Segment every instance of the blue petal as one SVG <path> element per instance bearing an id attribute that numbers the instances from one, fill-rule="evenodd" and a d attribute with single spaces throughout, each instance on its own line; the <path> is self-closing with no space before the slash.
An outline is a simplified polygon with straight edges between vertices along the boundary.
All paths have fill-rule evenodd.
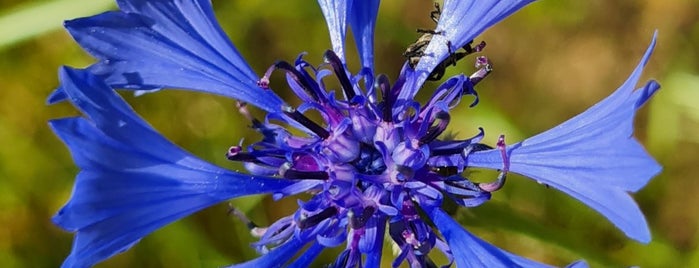
<path id="1" fill-rule="evenodd" d="M 318 0 L 321 9 L 326 21 L 328 28 L 333 50 L 338 57 L 345 63 L 345 54 L 344 43 L 346 34 L 347 18 L 349 11 L 352 10 L 353 0 Z"/>
<path id="2" fill-rule="evenodd" d="M 640 77 L 642 70 L 653 50 L 655 43 L 655 36 L 640 63 L 625 83 L 610 96 L 581 114 L 545 132 L 508 147 L 510 158 L 510 170 L 529 177 L 562 191 L 580 200 L 606 217 L 629 237 L 645 243 L 650 242 L 650 233 L 646 222 L 639 208 L 627 192 L 635 192 L 644 186 L 650 179 L 661 171 L 661 166 L 650 156 L 633 136 L 633 120 L 637 109 L 651 97 L 659 88 L 658 82 L 652 81 L 634 92 L 634 87 Z M 502 160 L 497 150 L 476 152 L 468 157 L 470 167 L 502 168 Z"/>
<path id="3" fill-rule="evenodd" d="M 553 267 L 530 260 L 513 254 L 498 248 L 476 237 L 461 227 L 459 223 L 452 219 L 449 215 L 439 208 L 435 208 L 428 212 L 430 217 L 438 229 L 445 239 L 450 248 L 458 268 L 459 267 Z"/>
<path id="4" fill-rule="evenodd" d="M 259 88 L 256 84 L 258 78 L 222 31 L 216 21 L 209 0 L 183 1 L 119 1 L 122 11 L 105 13 L 91 17 L 78 19 L 65 22 L 65 26 L 77 42 L 88 52 L 100 61 L 88 69 L 105 79 L 112 87 L 144 90 L 158 88 L 181 88 L 211 93 L 242 100 L 270 112 L 279 111 L 282 103 L 281 99 L 271 91 Z M 49 103 L 60 101 L 67 97 L 60 88 L 49 97 Z"/>
<path id="5" fill-rule="evenodd" d="M 204 208 L 225 200 L 239 196 L 272 192 L 287 186 L 292 183 L 281 179 L 254 177 L 233 172 L 214 166 L 183 151 L 159 135 L 134 114 L 115 92 L 97 78 L 86 71 L 63 68 L 59 74 L 64 91 L 72 102 L 90 118 L 67 118 L 50 121 L 50 126 L 71 150 L 74 160 L 81 170 L 77 176 L 71 199 L 52 219 L 55 223 L 65 229 L 77 232 L 71 253 L 65 261 L 63 267 L 87 267 L 128 249 L 146 235 L 165 225 Z"/>
<path id="6" fill-rule="evenodd" d="M 351 27 L 354 34 L 354 38 L 361 58 L 362 67 L 369 69 L 373 75 L 374 71 L 374 31 L 380 0 L 364 0 L 353 2 L 352 11 L 349 18 Z"/>
<path id="7" fill-rule="evenodd" d="M 449 55 L 449 50 L 446 43 L 450 41 L 452 45 L 452 50 L 456 50 L 471 41 L 477 36 L 490 27 L 535 0 L 512 0 L 508 1 L 496 0 L 481 0 L 477 1 L 461 0 L 446 0 L 442 9 L 442 13 L 435 31 L 443 33 L 434 35 L 425 51 L 426 56 L 422 57 L 420 61 L 415 68 L 415 75 L 408 80 L 400 93 L 399 99 L 412 99 L 433 69 Z"/>

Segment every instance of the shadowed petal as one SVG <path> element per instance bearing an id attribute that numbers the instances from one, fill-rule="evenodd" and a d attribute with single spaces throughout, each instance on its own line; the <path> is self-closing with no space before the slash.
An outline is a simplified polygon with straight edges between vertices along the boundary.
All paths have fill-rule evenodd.
<path id="1" fill-rule="evenodd" d="M 450 248 L 458 268 L 467 267 L 553 267 L 530 260 L 513 254 L 498 248 L 478 238 L 467 231 L 449 215 L 439 208 L 435 208 L 427 213 L 445 239 Z"/>
<path id="2" fill-rule="evenodd" d="M 352 10 L 353 0 L 318 0 L 321 9 L 326 21 L 328 28 L 333 50 L 338 57 L 345 63 L 345 54 L 344 43 L 346 34 L 347 18 L 349 11 Z"/>
<path id="3" fill-rule="evenodd" d="M 633 136 L 633 120 L 636 112 L 659 88 L 659 83 L 650 80 L 644 87 L 634 91 L 634 87 L 640 77 L 642 70 L 653 50 L 655 43 L 655 36 L 641 61 L 627 81 L 610 96 L 581 114 L 545 132 L 508 147 L 510 158 L 510 171 L 524 175 L 562 191 L 576 198 L 601 213 L 631 238 L 646 243 L 650 241 L 650 233 L 643 215 L 636 204 L 627 192 L 634 192 L 643 187 L 650 179 L 661 171 L 661 166 L 650 156 Z M 497 169 L 502 167 L 502 161 L 497 150 L 477 152 L 471 155 L 468 160 L 471 167 L 483 167 Z"/>
<path id="4" fill-rule="evenodd" d="M 373 75 L 374 71 L 374 31 L 380 0 L 364 0 L 354 2 L 352 8 L 349 18 L 351 27 L 354 34 L 354 38 L 359 52 L 363 68 L 368 68 Z"/>
<path id="5" fill-rule="evenodd" d="M 258 78 L 227 38 L 216 21 L 209 0 L 183 1 L 119 1 L 121 11 L 105 13 L 91 17 L 72 20 L 65 22 L 65 26 L 77 42 L 89 53 L 100 61 L 88 69 L 106 80 L 111 87 L 132 89 L 181 88 L 217 94 L 245 101 L 269 112 L 279 111 L 282 100 L 271 91 L 259 88 L 256 84 Z M 63 100 L 66 96 L 60 88 L 48 98 L 51 103 Z"/>
<path id="6" fill-rule="evenodd" d="M 63 267 L 87 267 L 128 249 L 146 235 L 163 226 L 197 211 L 222 201 L 239 196 L 273 192 L 292 184 L 288 181 L 274 178 L 254 177 L 229 171 L 212 165 L 185 152 L 166 140 L 135 115 L 120 97 L 98 78 L 86 71 L 63 68 L 59 73 L 63 88 L 70 101 L 90 118 L 67 118 L 50 121 L 50 126 L 69 148 L 76 164 L 80 167 L 70 201 L 52 218 L 55 223 L 65 229 L 76 232 L 71 253 L 64 262 Z"/>
<path id="7" fill-rule="evenodd" d="M 433 69 L 449 55 L 449 50 L 446 43 L 451 42 L 453 51 L 455 51 L 469 42 L 488 28 L 535 0 L 513 0 L 509 1 L 493 0 L 446 0 L 442 9 L 442 13 L 435 31 L 443 33 L 433 35 L 429 45 L 424 52 L 426 56 L 422 57 L 420 61 L 415 68 L 415 75 L 409 78 L 400 94 L 399 99 L 412 99 Z"/>

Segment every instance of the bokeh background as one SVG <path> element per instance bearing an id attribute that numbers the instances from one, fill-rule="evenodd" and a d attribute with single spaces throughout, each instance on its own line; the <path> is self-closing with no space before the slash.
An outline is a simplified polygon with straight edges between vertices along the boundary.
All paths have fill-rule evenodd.
<path id="1" fill-rule="evenodd" d="M 501 132 L 511 143 L 544 131 L 585 110 L 620 86 L 637 63 L 656 29 L 659 33 L 658 46 L 641 80 L 658 79 L 664 88 L 638 113 L 635 134 L 664 167 L 664 171 L 634 196 L 647 217 L 654 239 L 647 246 L 628 239 L 597 213 L 562 194 L 523 177 L 512 176 L 505 188 L 494 195 L 494 199 L 478 208 L 457 210 L 454 215 L 471 231 L 505 249 L 541 261 L 561 266 L 578 259 L 586 259 L 593 267 L 699 267 L 698 237 L 699 215 L 699 104 L 699 1 L 693 0 L 585 0 L 539 0 L 477 38 L 489 42 L 484 54 L 492 59 L 496 71 L 478 86 L 482 102 L 474 109 L 462 104 L 453 115 L 451 130 L 462 137 L 472 136 L 482 125 L 491 144 Z M 52 225 L 50 218 L 69 197 L 76 169 L 65 146 L 49 131 L 46 120 L 78 114 L 69 104 L 45 106 L 45 98 L 57 84 L 57 68 L 62 65 L 85 67 L 93 61 L 61 28 L 61 20 L 95 14 L 115 7 L 111 0 L 76 0 L 30 1 L 0 0 L 0 209 L 0 265 L 4 267 L 57 267 L 69 252 L 73 236 Z M 253 68 L 260 74 L 277 59 L 292 61 L 300 52 L 307 51 L 307 61 L 320 64 L 323 51 L 330 47 L 326 27 L 315 1 L 212 1 L 222 26 Z M 149 236 L 131 250 L 101 264 L 97 267 L 217 267 L 250 259 L 257 255 L 248 245 L 253 241 L 242 223 L 227 214 L 228 204 L 219 204 L 170 225 Z M 133 107 L 166 137 L 202 158 L 231 169 L 241 168 L 226 160 L 223 152 L 242 138 L 252 141 L 259 138 L 236 111 L 233 100 L 185 91 L 164 91 L 136 98 L 123 94 Z M 404 59 L 401 54 L 418 36 L 414 29 L 435 27 L 429 18 L 432 0 L 383 1 L 376 29 L 376 70 L 394 79 Z M 261 225 L 268 224 L 293 210 L 294 200 L 274 202 L 268 197 L 252 197 L 231 201 Z M 448 75 L 473 72 L 471 57 L 448 69 Z M 468 174 L 477 180 L 491 180 L 495 174 L 476 170 Z M 357 71 L 356 52 L 350 51 L 350 70 Z M 278 94 L 291 96 L 286 88 L 277 85 Z M 328 263 L 336 252 L 330 251 L 321 257 Z M 391 256 L 391 246 L 384 246 L 385 256 Z M 439 85 L 430 82 L 424 92 Z"/>

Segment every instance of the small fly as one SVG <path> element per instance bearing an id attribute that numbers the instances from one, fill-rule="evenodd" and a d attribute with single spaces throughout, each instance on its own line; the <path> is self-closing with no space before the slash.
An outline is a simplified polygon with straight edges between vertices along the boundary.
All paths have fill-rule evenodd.
<path id="1" fill-rule="evenodd" d="M 449 55 L 446 59 L 439 63 L 430 74 L 426 80 L 436 81 L 441 79 L 445 73 L 446 69 L 449 65 L 455 66 L 457 61 L 472 53 L 481 51 L 486 46 L 485 42 L 482 42 L 475 47 L 471 47 L 472 40 L 462 47 L 465 52 L 454 52 L 450 40 L 447 44 Z M 422 29 L 417 29 L 417 32 L 422 34 L 417 41 L 409 46 L 403 54 L 408 60 L 409 66 L 414 69 L 421 59 L 425 54 L 424 52 L 432 39 L 433 36 L 438 34 L 440 35 L 444 33 L 442 31 L 438 31 Z M 441 16 L 441 10 L 438 3 L 434 3 L 435 10 L 433 10 L 430 14 L 431 19 L 437 24 L 440 16 Z"/>

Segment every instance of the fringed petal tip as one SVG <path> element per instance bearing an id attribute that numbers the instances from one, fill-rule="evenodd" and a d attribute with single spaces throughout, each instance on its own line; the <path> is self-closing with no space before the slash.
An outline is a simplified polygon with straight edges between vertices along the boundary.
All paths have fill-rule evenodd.
<path id="1" fill-rule="evenodd" d="M 190 171 L 174 163 L 154 161 L 153 156 L 107 137 L 83 118 L 68 118 L 51 121 L 51 126 L 56 133 L 70 148 L 76 163 L 80 166 L 81 170 L 77 177 L 70 200 L 51 220 L 59 226 L 76 234 L 71 253 L 63 266 L 70 267 L 87 267 L 126 250 L 147 234 L 182 217 L 226 199 L 230 195 L 215 197 L 200 192 L 202 185 L 209 184 L 209 189 L 215 188 L 211 180 L 216 175 L 205 172 Z M 175 172 L 186 172 L 191 176 L 199 173 L 196 178 L 189 177 L 183 178 L 169 174 Z"/>
<path id="2" fill-rule="evenodd" d="M 119 1 L 120 11 L 107 12 L 90 17 L 66 21 L 65 27 L 79 44 L 99 61 L 88 68 L 92 72 L 105 80 L 111 87 L 135 90 L 148 90 L 156 88 L 181 88 L 224 96 L 243 101 L 269 112 L 276 112 L 281 109 L 282 101 L 273 91 L 263 89 L 257 86 L 258 78 L 223 32 L 216 20 L 209 0 L 181 1 Z M 49 104 L 61 100 L 66 97 L 58 91 L 49 98 Z"/>
<path id="3" fill-rule="evenodd" d="M 48 105 L 52 105 L 60 102 L 65 100 L 67 97 L 67 96 L 60 87 L 58 87 L 52 92 L 51 92 L 47 98 L 46 103 Z"/>
<path id="4" fill-rule="evenodd" d="M 642 106 L 661 88 L 660 84 L 656 81 L 655 80 L 651 80 L 646 83 L 646 85 L 635 93 L 641 95 L 637 97 L 637 100 L 635 105 L 635 109 L 639 109 Z"/>
<path id="5" fill-rule="evenodd" d="M 631 238 L 647 244 L 651 238 L 645 218 L 635 202 L 627 193 L 637 191 L 646 185 L 648 181 L 660 172 L 662 168 L 633 136 L 633 122 L 636 111 L 660 88 L 656 81 L 650 81 L 643 87 L 634 91 L 642 70 L 652 52 L 655 42 L 655 36 L 642 60 L 625 83 L 611 95 L 579 115 L 547 131 L 508 147 L 510 158 L 510 171 L 521 174 L 571 195 L 602 214 Z M 503 165 L 498 150 L 476 152 L 468 157 L 468 166 L 498 169 Z"/>
<path id="6" fill-rule="evenodd" d="M 70 101 L 88 116 L 52 120 L 48 124 L 69 148 L 76 164 L 81 170 L 77 176 L 70 200 L 52 219 L 59 226 L 76 234 L 71 254 L 63 265 L 67 267 L 87 267 L 126 250 L 146 235 L 165 225 L 204 208 L 228 199 L 240 196 L 278 191 L 291 184 L 286 180 L 245 175 L 222 169 L 190 155 L 166 140 L 135 115 L 125 102 L 101 80 L 88 72 L 63 67 L 60 72 L 61 87 Z"/>

